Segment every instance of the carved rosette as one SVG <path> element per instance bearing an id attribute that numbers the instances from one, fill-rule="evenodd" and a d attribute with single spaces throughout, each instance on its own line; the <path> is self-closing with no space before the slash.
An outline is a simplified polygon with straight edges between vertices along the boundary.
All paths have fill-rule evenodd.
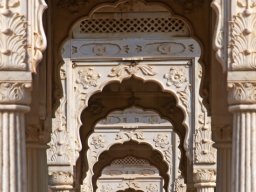
<path id="1" fill-rule="evenodd" d="M 155 142 L 155 146 L 159 148 L 159 147 L 161 148 L 165 148 L 168 144 L 169 146 L 169 139 L 168 135 L 164 134 L 159 134 L 152 140 Z"/>
<path id="2" fill-rule="evenodd" d="M 149 192 L 158 192 L 159 191 L 157 185 L 155 184 L 150 184 L 146 187 L 146 191 Z"/>
<path id="3" fill-rule="evenodd" d="M 168 73 L 165 74 L 164 77 L 167 80 L 166 85 L 175 87 L 177 90 L 177 94 L 185 109 L 188 114 L 190 111 L 190 92 L 191 92 L 190 88 L 190 84 L 187 78 L 186 72 L 184 67 L 171 67 Z"/>
<path id="4" fill-rule="evenodd" d="M 97 149 L 104 148 L 105 147 L 105 143 L 104 136 L 100 134 L 101 135 L 94 136 L 93 135 L 92 140 L 90 144 L 94 146 L 96 150 Z"/>
<path id="5" fill-rule="evenodd" d="M 256 104 L 256 82 L 231 82 L 229 83 L 228 84 L 229 91 L 228 94 L 229 94 L 228 97 L 229 104 L 233 105 L 238 104 Z"/>
<path id="6" fill-rule="evenodd" d="M 13 82 L 0 82 L 0 104 L 30 104 L 31 97 L 30 95 L 31 87 L 31 83 Z"/>
<path id="7" fill-rule="evenodd" d="M 73 175 L 69 172 L 50 172 L 49 175 L 49 184 L 50 186 L 69 185 L 73 185 Z"/>
<path id="8" fill-rule="evenodd" d="M 113 188 L 109 185 L 103 185 L 100 190 L 100 192 L 112 192 L 113 190 Z"/>
<path id="9" fill-rule="evenodd" d="M 198 185 L 202 184 L 202 185 L 206 183 L 209 183 L 209 185 L 214 186 L 216 181 L 216 170 L 214 169 L 209 169 L 204 168 L 200 169 L 196 169 L 193 174 L 193 179 L 196 185 Z"/>
<path id="10" fill-rule="evenodd" d="M 78 108 L 80 108 L 83 106 L 86 95 L 88 89 L 92 87 L 97 87 L 98 85 L 98 81 L 101 77 L 101 75 L 97 72 L 96 72 L 94 68 L 90 67 L 85 67 L 87 68 L 79 69 L 77 72 L 76 79 L 74 87 L 74 89 L 77 94 L 79 98 Z"/>

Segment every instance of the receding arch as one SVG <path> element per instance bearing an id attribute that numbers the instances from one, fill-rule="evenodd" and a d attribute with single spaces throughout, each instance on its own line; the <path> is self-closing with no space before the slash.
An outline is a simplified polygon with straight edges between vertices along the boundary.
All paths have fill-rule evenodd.
<path id="1" fill-rule="evenodd" d="M 168 167 L 167 163 L 163 158 L 162 154 L 158 151 L 154 149 L 147 143 L 139 143 L 135 141 L 129 141 L 122 144 L 116 144 L 112 146 L 111 147 L 108 151 L 103 152 L 100 156 L 100 160 L 95 164 L 94 169 L 95 173 L 99 173 L 93 176 L 93 185 L 95 190 L 96 188 L 96 180 L 100 177 L 101 173 L 101 172 L 104 168 L 105 167 L 111 164 L 114 160 L 118 159 L 122 159 L 128 156 L 132 156 L 137 158 L 140 159 L 144 159 L 150 163 L 150 164 L 158 169 L 160 174 L 163 179 L 164 177 L 164 188 L 166 192 L 169 180 L 167 170 L 168 172 Z M 123 151 L 119 153 L 116 152 L 122 150 L 120 149 L 124 149 L 128 151 Z"/>

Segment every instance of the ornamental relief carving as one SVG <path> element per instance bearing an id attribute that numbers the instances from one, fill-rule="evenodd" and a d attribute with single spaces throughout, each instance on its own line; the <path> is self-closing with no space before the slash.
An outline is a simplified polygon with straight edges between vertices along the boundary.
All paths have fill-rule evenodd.
<path id="1" fill-rule="evenodd" d="M 256 27 L 256 13 L 245 12 L 243 13 L 239 13 L 233 17 L 233 21 L 231 25 L 231 37 L 230 46 L 232 51 L 231 52 L 231 70 L 238 70 L 255 69 L 256 67 L 255 61 L 256 55 L 256 49 L 255 45 L 256 39 L 256 35 L 255 31 Z"/>
<path id="2" fill-rule="evenodd" d="M 96 148 L 94 149 L 98 149 L 106 147 L 105 146 L 105 141 L 104 136 L 100 134 L 101 135 L 94 136 L 93 135 L 92 140 L 90 144 Z"/>
<path id="3" fill-rule="evenodd" d="M 187 190 L 186 183 L 185 185 L 184 178 L 180 175 L 175 179 L 174 184 L 174 192 L 186 192 Z"/>
<path id="4" fill-rule="evenodd" d="M 127 75 L 135 75 L 139 72 L 146 76 L 153 76 L 157 74 L 154 72 L 152 67 L 146 64 L 141 64 L 134 62 L 133 63 L 127 64 L 119 64 L 119 65 L 112 68 L 111 71 L 108 76 L 111 77 L 123 77 Z"/>
<path id="5" fill-rule="evenodd" d="M 30 104 L 30 100 L 31 98 L 30 93 L 31 89 L 31 85 L 30 83 L 12 82 L 0 82 L 0 103 L 4 103 L 3 104 L 7 103 Z"/>
<path id="6" fill-rule="evenodd" d="M 228 83 L 228 85 L 229 90 L 228 93 L 228 100 L 230 104 L 255 104 L 256 102 L 256 82 L 232 82 Z"/>
<path id="7" fill-rule="evenodd" d="M 26 21 L 25 17 L 21 15 L 18 13 L 13 13 L 9 10 L 4 8 L 6 12 L 7 13 L 4 13 L 0 14 L 0 26 L 2 27 L 0 37 L 0 47 L 1 51 L 0 58 L 0 69 L 11 70 L 15 69 L 18 70 L 26 70 L 27 66 L 25 59 L 26 59 L 27 34 L 27 29 Z"/>
<path id="8" fill-rule="evenodd" d="M 121 131 L 121 132 L 116 134 L 115 140 L 136 140 L 134 141 L 138 140 L 136 141 L 140 140 L 144 140 L 145 138 L 143 132 L 133 131 Z"/>
<path id="9" fill-rule="evenodd" d="M 74 85 L 74 90 L 77 95 L 79 99 L 76 101 L 78 106 L 77 107 L 81 108 L 83 105 L 86 98 L 87 93 L 87 89 L 91 88 L 92 87 L 97 87 L 98 85 L 98 81 L 101 77 L 101 75 L 92 67 L 84 67 L 86 68 L 78 69 L 78 71 L 76 73 Z"/>
<path id="10" fill-rule="evenodd" d="M 194 41 L 190 40 L 181 40 L 181 39 L 176 42 L 172 42 L 156 40 L 138 39 L 136 40 L 132 39 L 124 40 L 120 40 L 104 41 L 96 43 L 94 42 L 89 42 L 85 43 L 81 38 L 76 40 L 72 40 L 71 43 L 72 50 L 70 55 L 72 59 L 82 59 L 86 60 L 94 58 L 96 59 L 103 58 L 122 58 L 133 57 L 150 58 L 153 56 L 162 58 L 165 57 L 173 57 L 171 56 L 180 57 L 184 57 L 184 55 L 190 56 L 194 56 L 198 55 L 198 48 Z"/>
<path id="11" fill-rule="evenodd" d="M 195 183 L 211 182 L 215 183 L 216 181 L 216 169 L 209 169 L 205 168 L 199 169 L 199 168 L 195 170 L 194 169 L 193 175 L 193 179 Z"/>
<path id="12" fill-rule="evenodd" d="M 187 113 L 190 113 L 190 100 L 191 90 L 191 86 L 188 79 L 189 75 L 185 69 L 184 67 L 171 67 L 168 73 L 167 72 L 164 76 L 164 78 L 168 81 L 166 82 L 167 86 L 172 86 L 176 88 L 177 90 L 177 94 L 184 107 L 185 108 Z M 186 69 L 188 70 L 188 68 Z"/>
<path id="13" fill-rule="evenodd" d="M 66 172 L 61 171 L 57 172 L 49 172 L 49 184 L 50 186 L 67 185 L 72 185 L 73 183 L 73 176 L 70 172 Z"/>
<path id="14" fill-rule="evenodd" d="M 194 142 L 195 147 L 194 151 L 195 155 L 195 162 L 198 163 L 215 163 L 216 161 L 216 149 L 212 146 L 214 142 L 212 141 L 211 136 L 211 123 L 210 119 L 207 115 L 207 112 L 203 105 L 201 101 L 199 101 L 201 109 L 199 110 L 201 111 L 198 115 L 198 127 L 195 131 L 194 138 L 195 138 Z"/>

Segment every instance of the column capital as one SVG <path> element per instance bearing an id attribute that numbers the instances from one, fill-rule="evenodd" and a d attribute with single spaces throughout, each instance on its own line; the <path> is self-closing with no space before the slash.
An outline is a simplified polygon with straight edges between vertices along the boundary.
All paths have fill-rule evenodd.
<path id="1" fill-rule="evenodd" d="M 67 171 L 55 171 L 53 172 L 49 172 L 49 182 L 50 188 L 54 191 L 62 191 L 60 192 L 68 191 L 72 191 L 73 189 L 73 181 L 74 183 L 73 174 L 71 172 Z"/>
<path id="2" fill-rule="evenodd" d="M 256 104 L 256 81 L 230 81 L 232 82 L 228 82 L 228 101 L 230 105 L 247 105 Z"/>
<path id="3" fill-rule="evenodd" d="M 205 187 L 207 186 L 212 187 L 216 186 L 216 169 L 212 168 L 213 169 L 199 168 L 197 169 L 195 169 L 193 174 L 193 178 L 195 185 L 195 187 Z"/>

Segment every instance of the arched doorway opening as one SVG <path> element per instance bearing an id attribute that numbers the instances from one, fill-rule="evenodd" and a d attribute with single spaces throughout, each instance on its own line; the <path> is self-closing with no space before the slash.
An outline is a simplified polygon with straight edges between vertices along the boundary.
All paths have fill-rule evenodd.
<path id="1" fill-rule="evenodd" d="M 135 147 L 130 143 L 123 145 L 129 141 L 134 141 L 140 144 L 148 144 L 155 150 L 159 151 L 164 163 L 168 165 L 167 172 L 164 173 L 165 177 L 165 191 L 173 189 L 174 181 L 178 176 L 175 172 L 175 179 L 172 175 L 173 169 L 172 165 L 173 161 L 176 163 L 176 173 L 180 168 L 185 180 L 187 173 L 187 165 L 189 165 L 187 158 L 185 154 L 185 150 L 182 144 L 186 134 L 186 130 L 183 126 L 184 116 L 182 109 L 177 106 L 177 101 L 173 95 L 169 92 L 164 92 L 159 84 L 152 81 L 144 81 L 134 77 L 125 79 L 121 82 L 114 82 L 105 86 L 101 92 L 92 95 L 88 103 L 88 107 L 84 110 L 81 116 L 83 125 L 80 131 L 81 138 L 83 145 L 77 167 L 80 168 L 75 172 L 80 173 L 81 183 L 84 191 L 91 190 L 94 181 L 91 178 L 98 174 L 99 168 L 95 174 L 95 164 L 100 161 L 101 153 L 110 149 L 113 144 L 120 144 L 121 149 L 126 146 L 127 150 Z M 128 108 L 134 106 L 144 109 L 149 109 L 159 112 L 160 117 L 156 112 L 151 111 L 151 118 L 155 118 L 156 124 L 140 124 L 138 113 L 135 119 L 131 120 L 132 113 L 122 117 L 126 122 L 116 124 L 113 122 L 108 125 L 104 125 L 100 124 L 102 118 L 106 117 L 112 111 Z M 177 143 L 178 136 L 174 140 L 173 130 L 177 132 L 181 141 Z M 146 153 L 142 158 L 152 159 L 149 150 L 147 150 L 149 157 Z M 122 156 L 140 154 L 144 151 L 138 151 L 135 154 L 123 153 Z M 103 159 L 111 160 L 111 155 Z M 147 116 L 145 111 L 142 110 L 141 113 Z M 172 149 L 172 144 L 176 149 L 176 151 Z M 170 120 L 172 124 L 165 120 L 166 119 Z M 178 156 L 173 159 L 173 154 Z M 165 118 L 161 120 L 160 116 Z M 156 164 L 157 167 L 161 166 Z M 128 120 L 130 117 L 130 123 Z"/>
<path id="2" fill-rule="evenodd" d="M 61 105 L 56 112 L 56 117 L 53 121 L 53 131 L 48 157 L 49 171 L 53 172 L 61 167 L 65 172 L 69 173 L 71 181 L 75 170 L 76 174 L 70 184 L 78 189 L 85 177 L 80 169 L 90 163 L 86 154 L 89 148 L 88 143 L 89 136 L 93 133 L 93 128 L 98 121 L 109 114 L 112 110 L 123 109 L 133 106 L 154 110 L 172 123 L 174 129 L 180 138 L 181 161 L 185 163 L 180 167 L 187 183 L 193 186 L 192 173 L 206 167 L 215 168 L 215 151 L 212 147 L 210 123 L 210 119 L 199 92 L 203 73 L 199 59 L 201 55 L 201 49 L 198 41 L 193 38 L 193 30 L 186 20 L 173 14 L 163 4 L 148 4 L 143 1 L 128 1 L 124 0 L 112 5 L 106 5 L 96 8 L 91 15 L 76 22 L 71 30 L 72 36 L 63 44 L 62 53 L 64 64 L 61 68 L 60 78 L 63 89 L 63 96 L 60 101 Z M 87 192 L 93 190 L 92 181 L 88 181 L 88 186 L 83 190 Z M 126 23 L 125 27 L 122 23 Z"/>

